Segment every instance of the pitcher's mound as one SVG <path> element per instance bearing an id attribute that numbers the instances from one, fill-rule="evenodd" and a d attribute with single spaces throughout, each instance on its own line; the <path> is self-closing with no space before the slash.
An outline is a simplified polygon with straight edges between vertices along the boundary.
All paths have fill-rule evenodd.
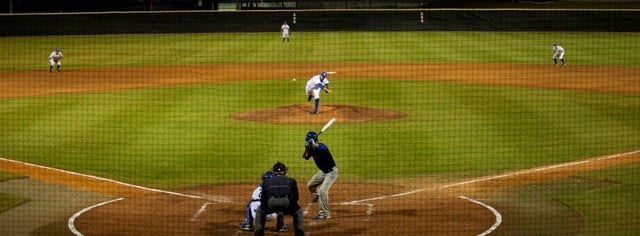
<path id="1" fill-rule="evenodd" d="M 378 109 L 349 105 L 325 104 L 321 104 L 319 110 L 319 114 L 312 114 L 314 104 L 296 104 L 292 105 L 256 110 L 233 114 L 231 117 L 238 120 L 258 122 L 289 123 L 299 123 L 303 124 L 316 123 L 321 124 L 325 123 L 332 118 L 336 118 L 338 122 L 359 122 L 380 121 L 404 118 L 406 114 L 400 112 L 382 109 Z"/>

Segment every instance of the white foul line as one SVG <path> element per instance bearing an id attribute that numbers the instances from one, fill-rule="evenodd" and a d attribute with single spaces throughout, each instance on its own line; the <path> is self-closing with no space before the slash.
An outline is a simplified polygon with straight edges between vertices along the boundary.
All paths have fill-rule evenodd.
<path id="1" fill-rule="evenodd" d="M 125 199 L 123 198 L 117 198 L 119 199 L 115 199 L 100 203 L 88 207 L 81 210 L 76 213 L 71 217 L 68 220 L 68 227 L 74 235 L 78 236 L 82 236 L 83 234 L 77 230 L 75 226 L 74 225 L 75 220 L 81 215 L 95 208 L 112 203 L 118 201 Z"/>
<path id="2" fill-rule="evenodd" d="M 596 161 L 619 158 L 626 156 L 640 153 L 640 150 L 639 150 L 629 152 L 604 156 L 590 159 L 571 162 L 523 170 L 499 175 L 489 176 L 474 179 L 446 185 L 440 187 L 437 189 L 443 189 L 475 183 L 511 177 L 519 175 L 527 174 L 565 167 L 579 165 Z M 340 203 L 340 205 L 358 205 L 366 202 L 404 196 L 426 191 L 427 187 L 406 192 L 364 199 Z M 487 235 L 497 228 L 501 224 L 502 218 L 501 214 L 494 208 L 488 205 L 473 199 L 462 196 L 459 197 L 483 206 L 491 210 L 496 217 L 496 222 L 488 229 L 480 235 L 483 236 Z M 373 209 L 371 205 L 369 209 Z"/>
<path id="3" fill-rule="evenodd" d="M 144 187 L 123 182 L 96 176 L 83 174 L 79 173 L 55 168 L 33 164 L 31 163 L 13 160 L 0 157 L 0 161 L 15 163 L 37 168 L 42 169 L 50 170 L 71 175 L 80 176 L 87 178 L 116 184 L 138 189 L 153 192 L 161 193 L 178 196 L 196 199 L 210 200 L 200 196 L 191 195 L 163 190 Z M 100 203 L 83 209 L 73 215 L 68 221 L 68 227 L 75 235 L 79 236 L 84 235 L 76 229 L 74 225 L 75 219 L 84 213 L 97 207 L 102 206 L 118 201 L 125 199 L 123 198 L 116 199 Z"/>
<path id="4" fill-rule="evenodd" d="M 0 157 L 0 160 L 8 162 L 16 163 L 38 168 L 43 169 L 50 170 L 67 174 L 71 175 L 80 176 L 91 179 L 103 181 L 138 189 L 144 190 L 146 191 L 162 193 L 172 195 L 180 196 L 189 198 L 200 199 L 204 199 L 203 197 L 199 196 L 185 194 L 174 192 L 144 187 L 123 182 L 96 176 L 83 174 L 55 168 L 51 167 L 43 166 L 21 161 L 12 160 Z"/>
<path id="5" fill-rule="evenodd" d="M 482 178 L 474 179 L 457 183 L 446 185 L 439 188 L 444 189 L 452 187 L 465 185 L 474 183 L 511 177 L 519 175 L 527 174 L 555 169 L 570 166 L 574 166 L 601 160 L 612 159 L 640 153 L 640 150 L 630 152 L 610 155 L 590 159 L 571 162 L 548 166 L 541 167 L 513 172 L 500 175 L 483 177 Z"/>
<path id="6" fill-rule="evenodd" d="M 484 177 L 447 185 L 438 188 L 443 189 L 475 183 L 526 174 L 553 169 L 569 166 L 573 166 L 600 160 L 612 159 L 635 154 L 640 153 L 640 149 L 631 152 L 616 154 L 585 160 L 578 161 L 519 171 L 500 175 Z M 50 170 L 97 180 L 108 182 L 148 191 L 162 193 L 196 199 L 206 199 L 200 196 L 191 195 L 150 188 L 139 186 L 105 178 L 73 172 L 55 168 L 2 158 L 0 156 L 0 160 L 8 162 L 16 163 L 38 168 Z M 357 205 L 364 204 L 368 205 L 367 216 L 373 212 L 373 204 L 366 204 L 364 202 L 404 196 L 414 194 L 428 189 L 424 188 L 407 192 L 353 201 L 340 203 L 340 205 Z M 76 235 L 82 235 L 73 224 L 76 218 L 82 214 L 94 208 L 101 206 L 125 199 L 123 198 L 116 199 L 101 203 L 95 205 L 84 209 L 78 212 L 71 217 L 68 222 L 69 229 Z M 496 223 L 484 233 L 479 235 L 486 235 L 493 231 L 499 224 L 498 219 L 502 220 L 498 211 L 493 208 L 483 203 L 460 195 L 459 197 L 484 206 L 491 210 L 496 216 Z M 200 208 L 203 212 L 207 204 Z"/>

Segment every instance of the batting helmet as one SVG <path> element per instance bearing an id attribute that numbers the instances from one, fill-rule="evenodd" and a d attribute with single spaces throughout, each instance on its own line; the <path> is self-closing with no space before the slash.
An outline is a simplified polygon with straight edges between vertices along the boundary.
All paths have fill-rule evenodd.
<path id="1" fill-rule="evenodd" d="M 262 176 L 262 180 L 264 181 L 273 177 L 273 173 L 272 171 L 269 171 L 265 172 Z"/>
<path id="2" fill-rule="evenodd" d="M 308 141 L 312 140 L 316 142 L 318 141 L 318 135 L 317 133 L 313 131 L 309 131 L 306 135 L 305 140 L 306 142 L 310 142 Z"/>
<path id="3" fill-rule="evenodd" d="M 273 165 L 272 170 L 274 174 L 285 173 L 287 172 L 287 168 L 285 164 L 278 161 L 278 162 Z"/>

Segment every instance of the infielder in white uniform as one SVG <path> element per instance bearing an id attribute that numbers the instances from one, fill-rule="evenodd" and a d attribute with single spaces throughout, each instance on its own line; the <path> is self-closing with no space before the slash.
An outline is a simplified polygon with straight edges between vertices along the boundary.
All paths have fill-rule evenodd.
<path id="1" fill-rule="evenodd" d="M 64 56 L 63 55 L 59 48 L 57 48 L 49 55 L 48 59 L 50 63 L 50 67 L 49 71 L 52 72 L 53 67 L 56 63 L 57 65 L 57 71 L 59 72 L 61 71 L 60 66 L 61 68 L 61 61 Z"/>
<path id="2" fill-rule="evenodd" d="M 254 222 L 256 215 L 257 210 L 261 204 L 260 200 L 262 191 L 262 183 L 258 184 L 252 193 L 251 198 L 246 207 L 246 214 L 244 222 L 239 225 L 242 230 L 253 231 Z M 266 215 L 266 221 L 272 221 L 273 219 L 277 219 L 276 226 L 276 231 L 282 232 L 288 230 L 288 225 L 284 223 L 284 216 L 276 213 Z M 272 177 L 273 177 L 273 173 L 270 171 L 263 173 L 262 178 L 263 181 Z"/>
<path id="3" fill-rule="evenodd" d="M 282 42 L 285 42 L 285 38 L 288 43 L 289 41 L 290 27 L 287 23 L 286 20 L 281 27 L 282 38 Z"/>
<path id="4" fill-rule="evenodd" d="M 320 74 L 316 75 L 309 79 L 306 85 L 306 94 L 308 97 L 309 102 L 313 96 L 315 102 L 314 111 L 311 113 L 317 115 L 320 101 L 320 93 L 323 89 L 326 93 L 330 93 L 331 91 L 329 88 L 329 81 L 327 77 L 327 72 L 321 72 Z"/>
<path id="5" fill-rule="evenodd" d="M 555 43 L 553 45 L 553 57 L 554 65 L 558 65 L 557 62 L 558 59 L 560 59 L 562 65 L 564 66 L 565 64 L 564 56 L 565 52 L 564 48 L 561 46 Z"/>

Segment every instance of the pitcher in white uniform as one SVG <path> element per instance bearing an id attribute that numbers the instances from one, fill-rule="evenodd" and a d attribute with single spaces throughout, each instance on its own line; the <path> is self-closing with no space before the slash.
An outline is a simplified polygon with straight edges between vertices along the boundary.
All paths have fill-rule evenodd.
<path id="1" fill-rule="evenodd" d="M 327 77 L 328 76 L 327 72 L 321 72 L 320 74 L 316 75 L 309 79 L 306 85 L 306 95 L 308 96 L 307 100 L 311 102 L 311 98 L 314 98 L 315 105 L 314 106 L 314 110 L 311 114 L 317 114 L 318 112 L 320 101 L 320 93 L 322 90 L 329 94 L 331 91 L 329 88 L 329 81 Z"/>

